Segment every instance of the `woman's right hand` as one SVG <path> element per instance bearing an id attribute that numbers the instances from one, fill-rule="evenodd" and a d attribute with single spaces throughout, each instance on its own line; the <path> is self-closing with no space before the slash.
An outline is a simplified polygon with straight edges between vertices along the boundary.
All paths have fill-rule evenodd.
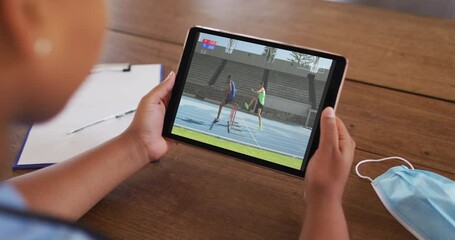
<path id="1" fill-rule="evenodd" d="M 340 119 L 335 116 L 335 112 L 331 107 L 327 107 L 321 115 L 320 128 L 320 137 L 318 149 L 308 163 L 305 182 L 305 201 L 309 204 L 323 200 L 336 201 L 341 203 L 342 197 L 353 160 L 356 143 L 351 137 L 344 124 Z"/>

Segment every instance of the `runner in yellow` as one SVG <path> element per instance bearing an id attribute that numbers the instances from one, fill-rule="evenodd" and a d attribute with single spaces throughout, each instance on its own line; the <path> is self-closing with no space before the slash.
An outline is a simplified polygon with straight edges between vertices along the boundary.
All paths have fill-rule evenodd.
<path id="1" fill-rule="evenodd" d="M 257 94 L 257 96 L 253 97 L 250 102 L 249 104 L 245 102 L 244 106 L 248 111 L 250 107 L 257 103 L 258 112 L 257 110 L 259 125 L 259 129 L 262 129 L 262 118 L 261 114 L 264 107 L 265 102 L 265 98 L 266 92 L 264 86 L 264 82 L 261 81 L 260 86 L 260 87 L 257 91 L 253 89 L 250 89 Z"/>

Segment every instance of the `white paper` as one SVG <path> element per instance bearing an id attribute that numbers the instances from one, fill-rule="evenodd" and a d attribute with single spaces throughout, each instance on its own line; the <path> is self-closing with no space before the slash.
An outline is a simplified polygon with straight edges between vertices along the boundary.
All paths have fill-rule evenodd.
<path id="1" fill-rule="evenodd" d="M 62 112 L 53 119 L 45 123 L 33 125 L 25 144 L 17 165 L 42 164 L 50 164 L 64 161 L 103 143 L 122 133 L 132 121 L 134 114 L 129 114 L 121 118 L 108 120 L 69 135 L 66 133 L 101 119 L 128 111 L 136 108 L 141 98 L 160 83 L 162 65 L 155 65 L 133 65 L 130 72 L 121 72 L 107 71 L 91 74 L 72 97 Z"/>

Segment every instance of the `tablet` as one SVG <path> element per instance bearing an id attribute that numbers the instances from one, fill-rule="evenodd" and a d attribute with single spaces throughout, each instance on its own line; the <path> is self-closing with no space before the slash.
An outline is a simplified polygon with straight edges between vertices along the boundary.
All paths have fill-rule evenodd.
<path id="1" fill-rule="evenodd" d="M 293 175 L 303 177 L 309 160 L 317 148 L 319 139 L 319 120 L 321 112 L 327 106 L 335 107 L 342 85 L 347 65 L 346 59 L 342 56 L 326 52 L 264 39 L 197 26 L 189 30 L 167 110 L 163 130 L 163 137 L 175 140 Z"/>

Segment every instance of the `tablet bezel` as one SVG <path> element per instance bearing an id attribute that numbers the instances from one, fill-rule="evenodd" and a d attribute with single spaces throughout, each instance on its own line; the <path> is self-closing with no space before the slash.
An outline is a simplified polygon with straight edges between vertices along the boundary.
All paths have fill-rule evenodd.
<path id="1" fill-rule="evenodd" d="M 348 62 L 343 56 L 300 46 L 287 44 L 271 40 L 265 39 L 198 26 L 189 29 L 186 39 L 178 70 L 176 75 L 175 84 L 170 97 L 169 104 L 166 110 L 165 119 L 163 129 L 163 137 L 174 140 L 229 156 L 275 170 L 303 178 L 309 161 L 311 157 L 317 149 L 319 140 L 319 123 L 320 115 L 323 109 L 328 106 L 336 108 L 337 102 L 341 91 L 345 76 Z M 336 63 L 331 67 L 322 97 L 317 112 L 301 168 L 300 170 L 288 167 L 229 150 L 204 143 L 188 138 L 172 134 L 172 129 L 182 95 L 190 67 L 196 43 L 197 44 L 199 33 L 203 33 L 215 35 L 228 38 L 234 38 L 241 41 L 251 42 L 257 44 L 264 45 L 321 57 L 331 59 Z"/>

